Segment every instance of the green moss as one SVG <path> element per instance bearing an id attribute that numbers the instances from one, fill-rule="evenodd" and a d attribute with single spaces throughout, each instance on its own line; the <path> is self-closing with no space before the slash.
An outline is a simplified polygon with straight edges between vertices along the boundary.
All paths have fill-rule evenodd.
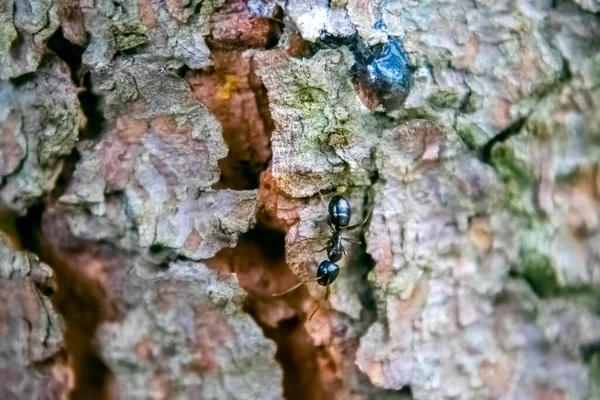
<path id="1" fill-rule="evenodd" d="M 480 147 L 484 145 L 488 139 L 488 138 L 484 131 L 479 128 L 476 124 L 470 123 L 459 122 L 456 127 L 456 131 L 458 135 L 468 148 L 472 150 Z"/>
<path id="2" fill-rule="evenodd" d="M 319 88 L 307 86 L 298 86 L 295 91 L 294 102 L 291 106 L 296 107 L 302 110 L 303 118 L 304 120 L 319 118 L 324 118 L 324 109 L 327 103 L 327 93 L 323 90 Z"/>
<path id="3" fill-rule="evenodd" d="M 593 83 L 596 85 L 600 85 L 600 53 L 597 53 L 592 59 L 591 72 Z"/>
<path id="4" fill-rule="evenodd" d="M 125 50 L 134 48 L 148 42 L 149 40 L 146 27 L 142 24 L 136 21 L 126 21 L 124 22 L 118 22 L 111 26 L 111 32 L 114 37 L 117 50 Z"/>
<path id="5" fill-rule="evenodd" d="M 517 274 L 523 277 L 529 284 L 539 297 L 550 297 L 558 295 L 560 291 L 560 286 L 555 268 L 551 260 L 547 255 L 541 254 L 535 250 L 531 249 L 522 249 L 520 256 L 520 265 L 517 266 Z"/>
<path id="6" fill-rule="evenodd" d="M 505 183 L 512 182 L 517 184 L 518 188 L 523 189 L 530 187 L 533 183 L 533 179 L 529 173 L 526 163 L 522 160 L 516 157 L 512 148 L 507 144 L 502 143 L 495 146 L 492 151 L 491 160 L 493 165 Z"/>
<path id="7" fill-rule="evenodd" d="M 586 121 L 586 126 L 585 130 L 588 142 L 591 148 L 588 150 L 597 152 L 600 145 L 600 118 L 597 116 L 593 116 Z M 600 158 L 600 157 L 595 157 L 596 159 Z"/>
<path id="8" fill-rule="evenodd" d="M 12 43 L 17 36 L 17 33 L 12 23 L 3 21 L 3 23 L 0 23 L 0 54 L 4 54 L 9 50 Z"/>
<path id="9" fill-rule="evenodd" d="M 428 101 L 431 106 L 440 109 L 449 108 L 456 109 L 459 105 L 459 96 L 457 92 L 453 90 L 449 90 L 445 91 L 440 91 L 429 96 Z"/>
<path id="10" fill-rule="evenodd" d="M 432 120 L 436 120 L 436 116 L 434 112 L 428 107 L 419 107 L 415 108 L 406 108 L 398 111 L 398 115 L 395 122 L 402 122 L 417 119 Z"/>
<path id="11" fill-rule="evenodd" d="M 297 96 L 302 105 L 310 107 L 317 105 L 322 106 L 326 103 L 327 99 L 326 92 L 319 88 L 307 86 L 300 86 L 297 90 Z"/>
<path id="12" fill-rule="evenodd" d="M 538 297 L 543 298 L 560 298 L 567 299 L 572 304 L 578 305 L 582 308 L 586 308 L 600 312 L 600 292 L 597 286 L 586 284 L 572 284 L 568 285 L 561 281 L 559 273 L 551 257 L 534 248 L 522 247 L 519 254 L 519 260 L 511 268 L 510 274 L 513 278 L 524 280 Z M 530 231 L 535 231 L 538 237 L 547 235 L 542 232 L 547 228 L 547 222 L 542 227 L 538 220 Z M 522 226 L 521 231 L 527 230 L 526 226 Z"/>
<path id="13" fill-rule="evenodd" d="M 299 100 L 304 104 L 311 104 L 315 102 L 315 98 L 316 98 L 315 94 L 317 93 L 317 89 L 316 89 L 309 87 L 300 87 L 297 92 Z"/>
<path id="14" fill-rule="evenodd" d="M 468 96 L 465 102 L 462 106 L 462 110 L 461 111 L 468 114 L 473 113 L 483 106 L 483 96 L 480 95 L 472 92 Z"/>
<path id="15" fill-rule="evenodd" d="M 327 139 L 327 145 L 335 149 L 340 149 L 345 148 L 352 142 L 354 137 L 353 133 L 348 130 L 341 128 L 336 128 L 332 130 L 327 132 L 326 131 Z"/>
<path id="16" fill-rule="evenodd" d="M 600 354 L 597 353 L 592 355 L 589 366 L 589 370 L 588 399 L 600 399 Z"/>
<path id="17" fill-rule="evenodd" d="M 541 212 L 535 203 L 536 199 L 535 195 L 536 183 L 535 179 L 530 172 L 531 168 L 527 162 L 516 154 L 513 146 L 519 146 L 519 144 L 509 140 L 509 141 L 497 143 L 493 146 L 489 160 L 504 184 L 504 198 L 507 209 L 523 218 L 528 219 L 532 218 L 536 219 L 543 216 Z"/>

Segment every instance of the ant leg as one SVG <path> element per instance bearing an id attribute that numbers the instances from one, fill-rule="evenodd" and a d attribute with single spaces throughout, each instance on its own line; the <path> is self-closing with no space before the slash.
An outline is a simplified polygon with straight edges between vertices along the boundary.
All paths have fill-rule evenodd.
<path id="1" fill-rule="evenodd" d="M 276 293 L 272 294 L 273 297 L 277 297 L 282 296 L 291 292 L 295 290 L 304 284 L 310 282 L 312 282 L 320 280 L 322 277 L 323 276 L 319 276 L 319 277 L 305 281 L 302 281 L 293 286 L 285 291 L 280 293 Z"/>
<path id="2" fill-rule="evenodd" d="M 342 240 L 343 240 L 350 243 L 357 244 L 361 244 L 362 242 L 358 240 L 351 239 L 343 237 L 342 236 Z"/>
<path id="3" fill-rule="evenodd" d="M 345 256 L 343 257 L 348 257 L 348 255 L 346 249 L 343 247 L 341 247 L 343 255 Z"/>
<path id="4" fill-rule="evenodd" d="M 373 209 L 373 207 L 371 207 L 365 219 L 361 222 L 357 224 L 349 226 L 349 227 L 343 229 L 346 230 L 352 230 L 364 225 L 365 224 L 367 223 L 371 216 Z"/>
<path id="5" fill-rule="evenodd" d="M 313 319 L 312 318 L 320 308 L 320 306 L 317 306 L 316 308 L 311 314 L 309 318 L 309 321 Z M 329 296 L 330 292 L 330 288 L 328 284 L 326 287 L 326 291 L 325 300 L 327 300 Z"/>
<path id="6" fill-rule="evenodd" d="M 314 311 L 310 314 L 309 320 L 309 322 L 312 318 L 320 308 L 320 306 L 317 306 Z"/>

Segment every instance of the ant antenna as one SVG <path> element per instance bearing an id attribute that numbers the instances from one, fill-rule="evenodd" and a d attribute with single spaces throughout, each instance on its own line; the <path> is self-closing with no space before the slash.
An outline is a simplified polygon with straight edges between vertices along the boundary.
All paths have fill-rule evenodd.
<path id="1" fill-rule="evenodd" d="M 328 219 L 328 224 L 332 227 L 331 221 L 329 217 L 328 207 L 327 206 L 321 192 L 319 188 L 315 182 L 311 177 L 311 181 L 319 197 L 324 209 L 328 216 L 327 221 Z"/>
<path id="2" fill-rule="evenodd" d="M 305 281 L 301 281 L 295 285 L 288 289 L 283 292 L 277 293 L 272 294 L 273 297 L 277 297 L 282 296 L 291 292 L 297 289 L 305 283 L 314 282 L 319 280 L 323 277 L 321 276 L 318 277 L 313 279 L 310 279 Z"/>

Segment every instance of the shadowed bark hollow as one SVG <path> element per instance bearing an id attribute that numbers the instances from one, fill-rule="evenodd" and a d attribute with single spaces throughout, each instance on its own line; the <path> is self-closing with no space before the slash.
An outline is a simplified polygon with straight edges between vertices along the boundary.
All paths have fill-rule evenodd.
<path id="1" fill-rule="evenodd" d="M 0 10 L 0 399 L 31 399 L 596 399 L 600 396 L 600 4 L 597 0 L 540 1 L 425 0 L 288 1 L 282 4 L 267 0 L 77 2 L 68 0 L 7 1 Z M 350 200 L 353 225 L 365 219 L 367 223 L 343 234 L 350 240 L 329 293 L 314 280 L 331 232 L 324 203 L 339 194 Z M 279 297 L 300 281 L 306 284 Z"/>

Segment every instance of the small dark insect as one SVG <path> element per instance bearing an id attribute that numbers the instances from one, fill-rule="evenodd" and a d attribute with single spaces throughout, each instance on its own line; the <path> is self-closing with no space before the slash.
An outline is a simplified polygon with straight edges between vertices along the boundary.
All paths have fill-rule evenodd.
<path id="1" fill-rule="evenodd" d="M 349 202 L 345 197 L 338 195 L 334 196 L 330 201 L 328 207 L 325 207 L 325 202 L 318 188 L 317 189 L 322 203 L 328 214 L 328 223 L 331 229 L 332 235 L 326 247 L 319 251 L 327 250 L 329 260 L 325 260 L 320 263 L 314 281 L 321 285 L 326 287 L 326 293 L 325 300 L 328 298 L 330 291 L 329 287 L 336 279 L 339 273 L 339 266 L 335 263 L 343 257 L 347 255 L 346 250 L 343 245 L 343 241 L 360 244 L 360 242 L 342 236 L 342 232 L 355 229 L 363 225 L 369 220 L 372 210 L 370 209 L 365 219 L 361 222 L 357 224 L 348 226 L 351 220 L 351 207 Z M 280 296 L 292 292 L 306 282 L 300 282 L 287 290 L 273 296 Z M 317 307 L 311 314 L 309 319 L 311 319 L 320 307 Z"/>
<path id="2" fill-rule="evenodd" d="M 327 250 L 328 259 L 332 262 L 338 262 L 342 257 L 347 255 L 345 248 L 342 242 L 345 241 L 351 243 L 360 244 L 360 242 L 342 236 L 342 232 L 352 230 L 364 225 L 369 220 L 372 209 L 369 211 L 366 218 L 360 223 L 349 226 L 351 219 L 351 207 L 349 202 L 344 196 L 336 195 L 330 200 L 329 204 L 326 208 L 328 212 L 328 222 L 331 228 L 332 235 L 326 247 L 319 251 Z M 325 208 L 325 202 L 319 191 L 319 194 L 323 205 Z"/>

